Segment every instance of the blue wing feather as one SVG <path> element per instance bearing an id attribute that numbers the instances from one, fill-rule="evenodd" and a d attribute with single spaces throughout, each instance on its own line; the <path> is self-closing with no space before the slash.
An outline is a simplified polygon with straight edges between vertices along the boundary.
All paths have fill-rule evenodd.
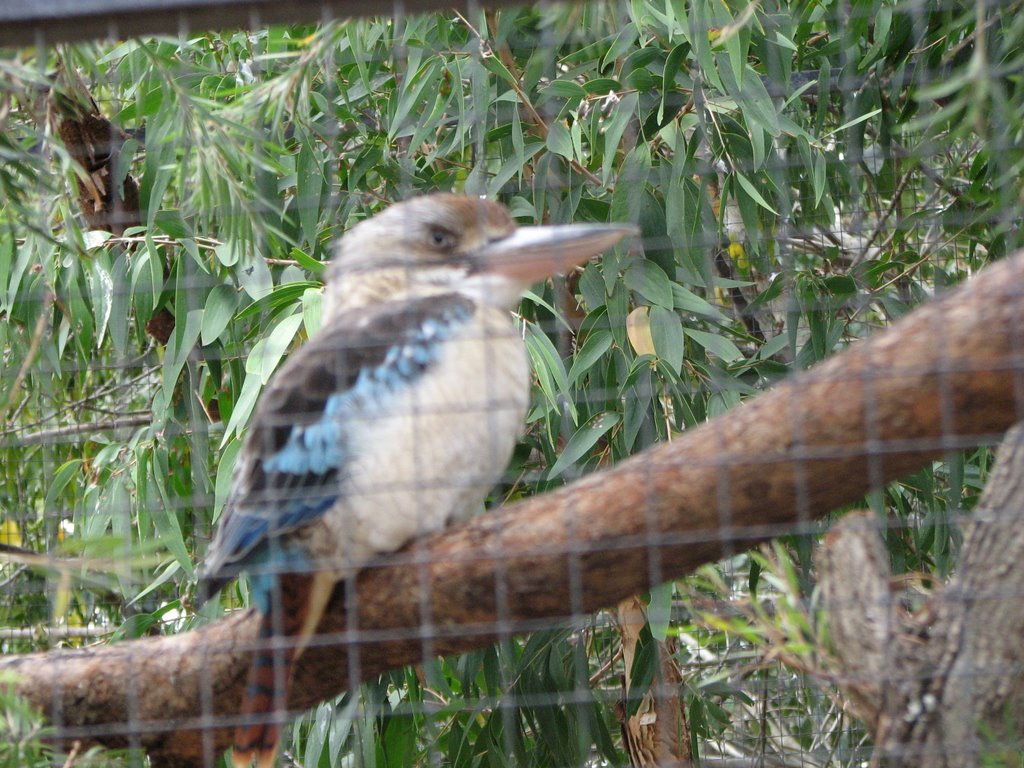
<path id="1" fill-rule="evenodd" d="M 273 549 L 274 566 L 290 567 L 288 562 L 301 556 L 287 547 L 266 547 L 267 543 L 316 520 L 343 495 L 349 428 L 373 428 L 365 417 L 386 406 L 390 395 L 419 378 L 436 361 L 439 343 L 472 314 L 473 303 L 464 296 L 452 294 L 379 307 L 366 313 L 339 317 L 297 352 L 273 378 L 257 408 L 233 480 L 224 515 L 209 554 L 204 578 L 212 593 L 248 566 L 266 565 Z"/>
<path id="2" fill-rule="evenodd" d="M 326 475 L 330 470 L 342 467 L 345 458 L 343 440 L 339 423 L 352 399 L 343 393 L 328 398 L 320 418 L 312 424 L 294 426 L 285 445 L 277 451 L 261 460 L 263 471 L 268 474 L 277 473 L 285 475 L 303 476 L 310 473 L 320 476 Z"/>

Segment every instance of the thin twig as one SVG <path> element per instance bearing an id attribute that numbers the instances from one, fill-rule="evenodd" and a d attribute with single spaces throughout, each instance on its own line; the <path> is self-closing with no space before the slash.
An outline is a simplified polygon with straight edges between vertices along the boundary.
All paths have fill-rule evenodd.
<path id="1" fill-rule="evenodd" d="M 148 376 L 153 375 L 161 366 L 149 366 L 132 378 L 122 382 L 109 382 L 90 394 L 69 403 L 46 416 L 29 423 L 20 425 L 16 427 L 10 427 L 0 432 L 0 436 L 15 434 L 24 430 L 51 422 L 65 412 L 89 408 L 91 402 L 107 396 L 120 389 L 133 389 L 137 383 Z M 125 417 L 122 411 L 121 418 Z"/>
<path id="2" fill-rule="evenodd" d="M 13 441 L 17 446 L 25 446 L 45 443 L 67 437 L 95 431 L 104 431 L 149 425 L 152 421 L 152 415 L 148 413 L 142 416 L 115 419 L 103 422 L 96 422 L 80 424 L 74 424 L 27 434 Z"/>
<path id="3" fill-rule="evenodd" d="M 622 657 L 622 649 L 620 645 L 612 656 L 597 670 L 589 677 L 589 687 L 594 688 L 600 683 L 605 676 Z"/>
<path id="4" fill-rule="evenodd" d="M 212 237 L 200 236 L 194 236 L 190 238 L 176 238 L 164 235 L 153 235 L 148 237 L 144 236 L 113 236 L 104 241 L 102 245 L 113 244 L 124 245 L 139 244 L 148 242 L 162 246 L 178 247 L 182 245 L 185 239 L 191 240 L 194 245 L 200 249 L 212 251 L 225 243 Z M 264 257 L 264 262 L 271 266 L 301 266 L 297 260 L 268 257 Z M 16 243 L 20 244 L 24 242 L 25 238 L 17 238 Z"/>
<path id="5" fill-rule="evenodd" d="M 496 48 L 499 59 L 509 72 L 511 76 L 510 85 L 518 96 L 520 104 L 527 113 L 529 121 L 537 130 L 542 138 L 546 141 L 550 129 L 544 119 L 537 111 L 526 93 L 520 84 L 521 76 L 507 44 L 503 43 Z M 585 177 L 590 183 L 603 188 L 610 192 L 614 190 L 614 185 L 604 185 L 600 178 L 576 160 L 569 160 L 571 167 Z M 477 38 L 483 46 L 484 40 L 480 33 L 457 9 L 455 13 L 458 17 Z M 494 54 L 488 51 L 481 50 L 481 56 L 493 56 Z"/>
<path id="6" fill-rule="evenodd" d="M 0 640 L 29 640 L 44 639 L 57 641 L 71 639 L 98 639 L 111 634 L 116 630 L 112 627 L 108 628 L 96 628 L 76 626 L 56 626 L 52 627 L 0 627 Z"/>
<path id="7" fill-rule="evenodd" d="M 62 768 L 72 768 L 79 752 L 81 745 L 81 741 L 77 740 L 73 744 L 71 749 L 69 752 L 65 762 Z"/>
<path id="8" fill-rule="evenodd" d="M 16 581 L 27 568 L 28 566 L 24 565 L 20 565 L 11 572 L 9 576 L 0 581 L 0 590 L 4 589 Z"/>

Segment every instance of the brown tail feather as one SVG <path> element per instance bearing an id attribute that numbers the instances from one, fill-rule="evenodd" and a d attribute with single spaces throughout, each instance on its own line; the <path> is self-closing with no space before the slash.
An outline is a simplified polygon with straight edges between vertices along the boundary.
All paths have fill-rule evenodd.
<path id="1" fill-rule="evenodd" d="M 277 749 L 281 727 L 276 714 L 285 708 L 293 654 L 291 650 L 279 650 L 265 649 L 255 655 L 250 669 L 240 714 L 245 722 L 235 728 L 232 760 L 236 768 L 248 768 L 255 758 L 259 767 L 272 765 Z"/>
<path id="2" fill-rule="evenodd" d="M 288 693 L 293 664 L 296 657 L 294 644 L 274 642 L 277 629 L 285 638 L 296 639 L 304 623 L 307 610 L 310 577 L 291 574 L 281 574 L 280 617 L 275 617 L 273 611 L 263 616 L 260 625 L 258 638 L 259 646 L 253 657 L 240 710 L 242 723 L 234 729 L 232 762 L 236 768 L 249 768 L 255 759 L 258 768 L 270 768 L 275 760 L 281 729 L 281 722 L 287 707 Z"/>

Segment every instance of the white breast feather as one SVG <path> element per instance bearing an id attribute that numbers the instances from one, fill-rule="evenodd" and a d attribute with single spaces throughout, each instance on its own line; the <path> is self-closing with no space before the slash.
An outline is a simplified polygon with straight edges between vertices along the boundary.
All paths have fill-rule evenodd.
<path id="1" fill-rule="evenodd" d="M 468 323 L 443 342 L 437 361 L 415 384 L 392 395 L 378 412 L 367 415 L 373 423 L 348 425 L 346 432 L 352 440 L 346 471 L 345 500 L 323 517 L 328 536 L 314 536 L 308 543 L 340 573 L 352 572 L 376 554 L 397 550 L 414 537 L 442 529 L 448 522 L 467 517 L 475 511 L 506 468 L 523 426 L 529 399 L 529 370 L 525 349 L 506 312 L 485 307 L 478 308 L 477 322 Z"/>

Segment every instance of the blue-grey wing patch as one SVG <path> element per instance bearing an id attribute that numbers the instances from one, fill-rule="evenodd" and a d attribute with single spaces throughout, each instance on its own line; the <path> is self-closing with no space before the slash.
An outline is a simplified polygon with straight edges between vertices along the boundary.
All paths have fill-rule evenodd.
<path id="1" fill-rule="evenodd" d="M 360 417 L 424 373 L 436 360 L 438 345 L 450 336 L 452 330 L 473 315 L 473 301 L 458 294 L 447 294 L 343 315 L 298 350 L 274 376 L 258 404 L 233 479 L 232 488 L 221 523 L 209 553 L 204 577 L 207 594 L 212 594 L 248 565 L 266 558 L 266 543 L 317 519 L 343 495 L 349 428 L 372 428 L 372 422 Z M 278 548 L 287 558 L 288 548 Z"/>

